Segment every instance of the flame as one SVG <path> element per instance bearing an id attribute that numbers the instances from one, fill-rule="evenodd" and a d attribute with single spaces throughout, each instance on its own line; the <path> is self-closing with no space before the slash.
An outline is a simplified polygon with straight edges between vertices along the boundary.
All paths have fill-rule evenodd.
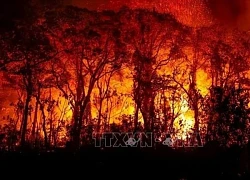
<path id="1" fill-rule="evenodd" d="M 188 101 L 184 98 L 184 95 L 181 96 L 180 107 L 181 105 L 180 111 L 180 115 L 175 119 L 174 123 L 174 127 L 177 131 L 176 138 L 181 139 L 186 139 L 188 135 L 191 131 L 194 126 L 194 112 L 191 110 L 190 109 L 188 105 Z"/>

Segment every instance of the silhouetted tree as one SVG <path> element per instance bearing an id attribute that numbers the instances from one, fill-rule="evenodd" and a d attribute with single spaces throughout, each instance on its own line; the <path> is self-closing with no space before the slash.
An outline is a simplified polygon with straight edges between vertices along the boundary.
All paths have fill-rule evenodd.
<path id="1" fill-rule="evenodd" d="M 56 53 L 45 35 L 45 31 L 42 25 L 43 24 L 35 23 L 31 25 L 25 24 L 19 24 L 13 31 L 8 34 L 9 39 L 5 41 L 4 50 L 1 55 L 1 59 L 3 59 L 3 70 L 7 72 L 8 76 L 8 80 L 14 85 L 19 88 L 25 91 L 26 95 L 23 111 L 22 122 L 21 126 L 22 132 L 21 144 L 24 145 L 25 141 L 26 134 L 30 109 L 30 104 L 32 97 L 36 92 L 36 87 L 37 83 L 41 77 L 42 72 L 46 72 L 43 66 L 53 57 L 54 57 Z"/>
<path id="2" fill-rule="evenodd" d="M 64 95 L 66 99 L 68 99 L 73 109 L 73 113 L 72 140 L 74 149 L 79 147 L 80 143 L 80 137 L 83 124 L 87 123 L 86 119 L 88 118 L 85 115 L 92 112 L 87 112 L 87 107 L 89 106 L 92 93 L 95 86 L 99 79 L 107 75 L 111 75 L 120 68 L 123 56 L 123 55 L 116 46 L 118 46 L 117 41 L 113 35 L 113 27 L 101 20 L 98 14 L 90 13 L 84 10 L 80 10 L 68 7 L 64 13 L 68 13 L 64 17 L 64 22 L 57 21 L 57 26 L 54 32 L 60 31 L 60 36 L 51 35 L 58 45 L 57 48 L 62 48 L 65 52 L 64 56 L 58 59 L 58 63 L 54 64 L 52 68 L 57 84 L 57 86 Z M 87 15 L 91 17 L 90 19 L 86 19 Z"/>
<path id="3" fill-rule="evenodd" d="M 133 57 L 132 62 L 134 69 L 134 99 L 136 103 L 135 121 L 134 124 L 136 130 L 138 122 L 138 114 L 140 110 L 142 114 L 144 122 L 144 127 L 146 131 L 152 131 L 154 126 L 155 120 L 155 102 L 156 92 L 158 88 L 155 85 L 154 81 L 156 81 L 158 71 L 168 64 L 172 60 L 180 58 L 181 54 L 178 48 L 178 38 L 181 38 L 180 33 L 184 27 L 177 23 L 174 18 L 167 14 L 166 15 L 162 15 L 155 12 L 149 12 L 145 10 L 137 10 L 133 12 L 129 11 L 122 12 L 124 16 L 128 18 L 124 21 L 128 24 L 124 29 L 124 41 L 129 44 L 130 51 L 133 53 Z"/>

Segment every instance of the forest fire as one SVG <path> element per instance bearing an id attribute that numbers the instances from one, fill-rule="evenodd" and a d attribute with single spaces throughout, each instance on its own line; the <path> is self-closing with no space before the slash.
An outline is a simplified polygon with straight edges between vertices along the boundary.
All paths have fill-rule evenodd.
<path id="1" fill-rule="evenodd" d="M 200 135 L 195 138 L 198 143 L 216 140 L 224 145 L 243 144 L 242 139 L 248 139 L 247 133 L 249 129 L 248 120 L 249 116 L 248 111 L 249 105 L 248 90 L 249 80 L 247 76 L 249 72 L 249 33 L 240 29 L 229 29 L 218 21 L 212 23 L 211 13 L 203 1 L 197 1 L 193 4 L 189 5 L 180 0 L 177 4 L 168 3 L 165 11 L 138 9 L 135 3 L 132 8 L 124 7 L 116 11 L 109 10 L 97 11 L 68 6 L 50 4 L 51 8 L 39 4 L 35 5 L 34 19 L 26 22 L 12 21 L 13 25 L 2 30 L 1 36 L 0 71 L 2 75 L 1 94 L 1 126 L 0 131 L 3 136 L 0 142 L 8 142 L 14 146 L 17 142 L 22 146 L 28 143 L 47 148 L 70 145 L 71 149 L 77 149 L 81 146 L 91 143 L 91 137 L 93 133 L 111 132 L 135 132 L 139 131 L 152 132 L 156 134 L 168 134 L 185 142 L 195 133 Z M 192 7 L 200 7 L 199 12 L 186 16 L 181 10 L 189 12 Z M 192 26 L 192 17 L 202 15 L 203 21 Z M 164 4 L 160 3 L 158 8 L 163 8 Z"/>
<path id="2" fill-rule="evenodd" d="M 97 173 L 100 169 L 110 176 L 119 168 L 124 173 L 128 167 L 147 176 L 163 172 L 168 180 L 172 174 L 177 179 L 246 179 L 250 179 L 250 54 L 249 11 L 250 3 L 245 0 L 145 0 L 94 0 L 90 1 L 72 0 L 8 0 L 0 3 L 0 152 L 0 161 L 20 158 L 22 166 L 30 156 L 32 160 L 42 159 L 47 164 L 52 164 L 48 160 L 57 160 L 64 169 L 66 164 L 79 167 L 84 171 L 75 170 L 69 177 L 79 174 L 84 179 L 88 170 L 81 166 L 85 164 Z M 42 170 L 32 162 L 30 164 L 43 173 L 49 169 L 45 164 Z M 68 159 L 80 160 L 81 163 L 70 162 L 66 163 Z M 30 169 L 25 166 L 24 175 Z M 137 171 L 140 166 L 144 171 Z M 52 171 L 56 172 L 53 165 Z"/>

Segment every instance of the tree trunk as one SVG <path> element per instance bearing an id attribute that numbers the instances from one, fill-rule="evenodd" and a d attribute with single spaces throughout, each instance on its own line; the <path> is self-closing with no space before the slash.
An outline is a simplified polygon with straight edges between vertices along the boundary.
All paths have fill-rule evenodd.
<path id="1" fill-rule="evenodd" d="M 197 90 L 196 85 L 197 77 L 196 79 L 197 73 L 197 69 L 196 65 L 198 64 L 194 64 L 192 69 L 191 76 L 191 80 L 190 84 L 189 93 L 190 93 L 189 98 L 193 98 L 191 99 L 190 99 L 192 103 L 192 107 L 194 111 L 194 117 L 195 123 L 194 127 L 197 140 L 198 146 L 201 146 L 202 144 L 200 135 L 199 126 L 199 94 Z"/>
<path id="2" fill-rule="evenodd" d="M 101 125 L 102 121 L 101 123 L 102 119 L 102 109 L 103 99 L 101 99 L 100 102 L 99 110 L 98 117 L 97 131 L 97 134 L 101 133 L 100 132 Z"/>
<path id="3" fill-rule="evenodd" d="M 26 135 L 28 122 L 29 110 L 29 106 L 31 99 L 31 94 L 28 90 L 27 95 L 24 108 L 22 123 L 21 140 L 21 146 L 24 147 L 26 142 Z"/>
<path id="4" fill-rule="evenodd" d="M 197 103 L 196 102 L 194 108 L 194 112 L 195 126 L 195 131 L 197 140 L 198 146 L 202 146 L 202 144 L 199 128 L 199 112 Z"/>
<path id="5" fill-rule="evenodd" d="M 155 94 L 154 94 L 151 82 L 148 82 L 147 85 L 143 87 L 144 91 L 143 91 L 141 96 L 142 98 L 142 102 L 141 111 L 144 119 L 144 123 L 145 131 L 150 132 L 153 130 L 155 114 L 154 109 L 155 108 L 154 105 Z"/>
<path id="6" fill-rule="evenodd" d="M 134 120 L 134 131 L 136 132 L 138 129 L 139 113 L 139 108 L 137 104 L 136 107 L 136 108 Z"/>
<path id="7" fill-rule="evenodd" d="M 21 133 L 21 146 L 23 149 L 26 143 L 26 137 L 28 121 L 29 113 L 29 106 L 31 101 L 33 88 L 32 85 L 32 72 L 30 68 L 29 63 L 26 64 L 25 74 L 23 74 L 23 83 L 25 84 L 26 92 L 26 99 L 23 112 L 22 124 Z"/>
<path id="8" fill-rule="evenodd" d="M 53 128 L 53 107 L 48 111 L 50 112 L 49 125 L 50 130 L 49 131 L 49 138 L 48 143 L 50 147 L 52 143 Z M 50 87 L 50 102 L 52 102 L 53 101 L 52 96 L 52 92 Z"/>
<path id="9" fill-rule="evenodd" d="M 74 142 L 75 144 L 77 134 L 75 133 L 77 133 L 77 129 L 79 121 L 79 112 L 80 108 L 78 104 L 78 102 L 76 102 L 75 105 L 73 113 L 73 123 L 71 133 L 71 139 L 72 143 L 71 145 L 72 147 L 70 148 L 74 149 L 75 148 L 74 145 L 75 147 Z"/>
<path id="10" fill-rule="evenodd" d="M 38 87 L 38 90 L 36 100 L 35 110 L 34 114 L 34 118 L 32 128 L 32 138 L 35 139 L 36 130 L 37 122 L 38 111 L 40 98 L 40 87 Z"/>
<path id="11" fill-rule="evenodd" d="M 43 120 L 42 127 L 44 134 L 44 141 L 46 149 L 48 149 L 48 138 L 46 128 L 46 118 L 43 105 L 42 106 L 40 102 L 41 112 L 42 110 L 42 116 Z"/>
<path id="12" fill-rule="evenodd" d="M 74 118 L 75 124 L 74 123 L 73 128 L 72 147 L 73 150 L 78 150 L 78 149 L 80 146 L 80 140 L 82 127 L 83 121 L 84 113 L 88 104 L 90 101 L 90 95 L 86 96 L 83 102 L 83 105 L 80 106 L 79 113 L 75 114 L 75 120 Z"/>
<path id="13" fill-rule="evenodd" d="M 48 143 L 50 147 L 52 145 L 52 141 L 53 129 L 53 124 L 52 115 L 49 120 L 50 126 L 49 136 L 49 140 Z M 52 113 L 52 112 L 51 111 L 51 113 Z"/>

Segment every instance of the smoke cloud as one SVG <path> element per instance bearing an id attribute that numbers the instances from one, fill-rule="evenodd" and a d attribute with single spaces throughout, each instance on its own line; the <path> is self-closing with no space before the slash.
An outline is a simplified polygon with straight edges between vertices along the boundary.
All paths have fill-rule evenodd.
<path id="1" fill-rule="evenodd" d="M 144 8 L 156 8 L 157 11 L 164 12 L 168 12 L 173 13 L 176 17 L 178 19 L 185 24 L 189 25 L 198 26 L 208 26 L 214 21 L 219 21 L 225 25 L 229 27 L 237 27 L 246 30 L 250 30 L 250 0 L 125 0 L 127 1 L 119 0 L 64 0 L 69 1 L 74 5 L 81 7 L 86 7 L 90 9 L 119 9 L 122 5 L 126 5 L 133 8 L 139 7 Z"/>
<path id="2" fill-rule="evenodd" d="M 241 28 L 246 30 L 250 29 L 250 11 L 249 13 L 250 8 L 250 4 L 249 0 L 206 0 L 208 7 L 211 11 L 212 16 L 217 20 L 224 24 L 228 26 Z"/>

